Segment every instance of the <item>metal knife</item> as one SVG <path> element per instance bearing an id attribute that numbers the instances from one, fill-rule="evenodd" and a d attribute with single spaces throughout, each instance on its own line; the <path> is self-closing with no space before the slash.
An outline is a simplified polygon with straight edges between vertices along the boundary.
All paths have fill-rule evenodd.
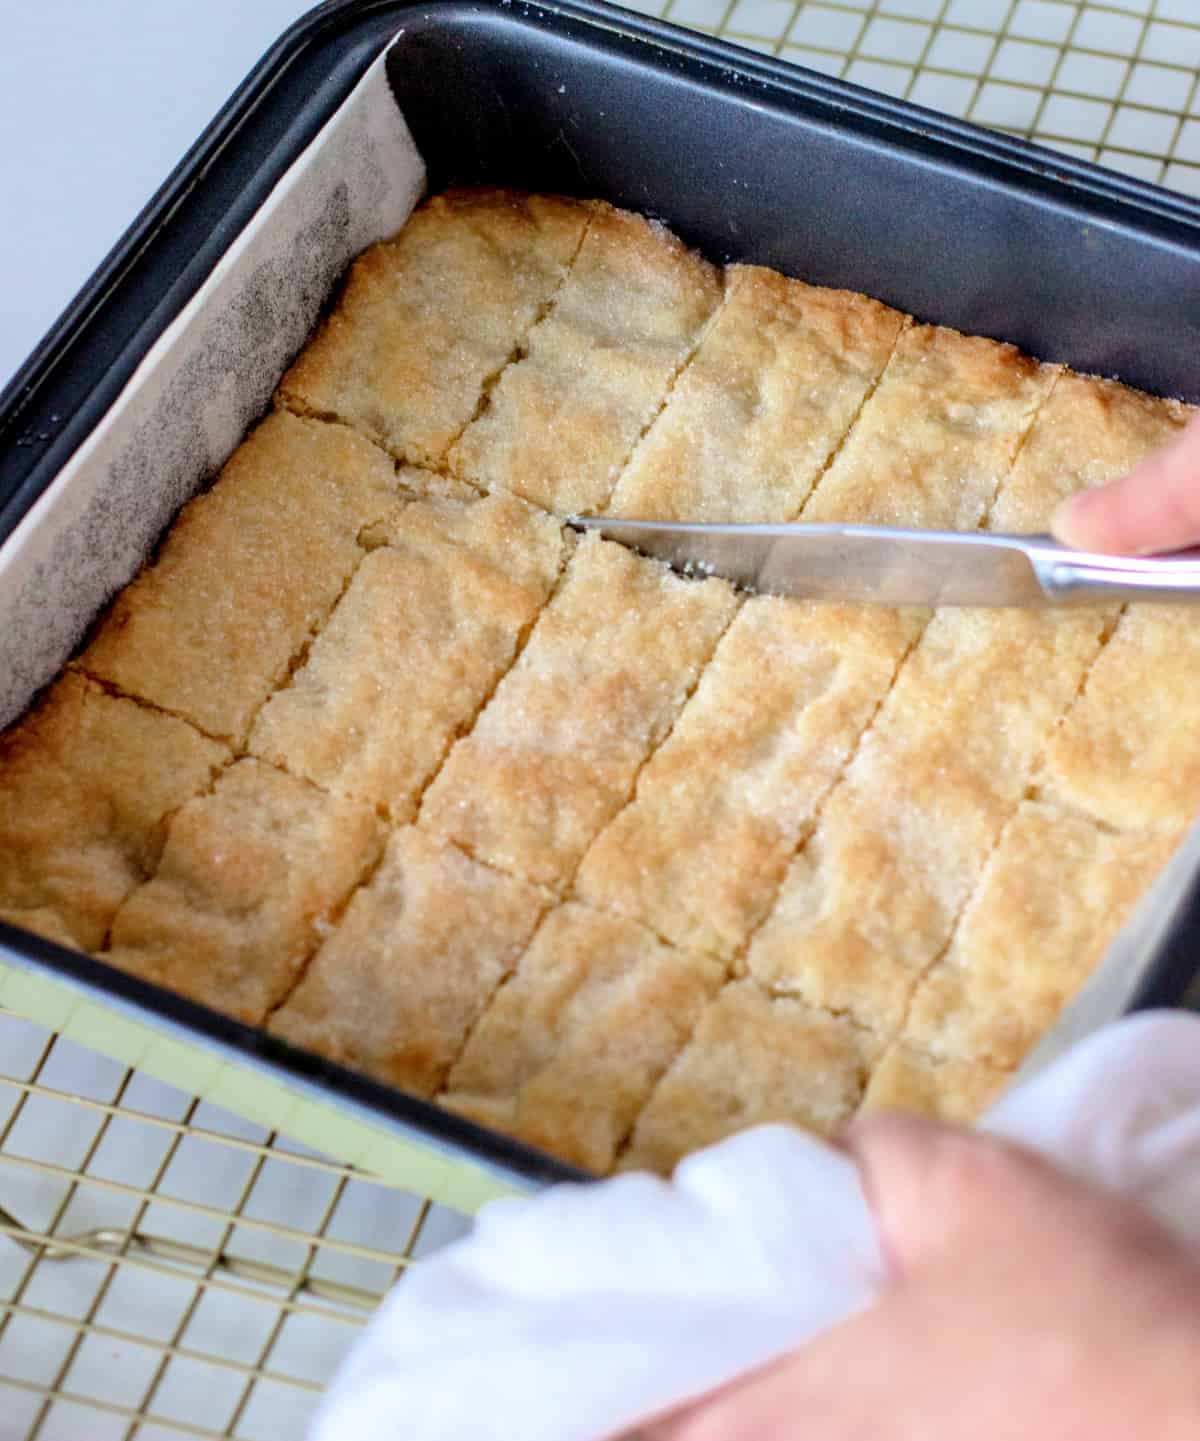
<path id="1" fill-rule="evenodd" d="M 1200 549 L 1155 556 L 1124 557 L 1070 550 L 1046 535 L 924 531 L 853 525 L 670 523 L 597 517 L 572 517 L 568 522 L 579 531 L 592 531 L 664 562 L 686 575 L 720 576 L 749 591 L 809 598 L 895 605 L 1013 607 L 1110 604 L 1131 601 L 1191 602 L 1200 600 Z"/>

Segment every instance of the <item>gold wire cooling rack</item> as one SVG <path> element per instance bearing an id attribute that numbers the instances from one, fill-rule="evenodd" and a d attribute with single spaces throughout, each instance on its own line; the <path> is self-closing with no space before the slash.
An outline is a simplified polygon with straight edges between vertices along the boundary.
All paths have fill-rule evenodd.
<path id="1" fill-rule="evenodd" d="M 177 1441 L 189 1437 L 273 1441 L 302 1435 L 320 1392 L 375 1303 L 405 1267 L 466 1229 L 464 1220 L 397 1186 L 375 1181 L 13 1016 L 0 1015 L 0 1441 Z M 1200 0 L 632 0 L 636 9 L 1200 196 Z"/>
<path id="2" fill-rule="evenodd" d="M 1200 117 L 1200 4 L 1195 0 L 625 0 L 634 8 L 961 118 L 965 118 L 1193 195 L 1200 195 Z"/>
<path id="3" fill-rule="evenodd" d="M 0 1437 L 45 1441 L 163 1441 L 194 1437 L 271 1441 L 300 1436 L 324 1385 L 374 1305 L 408 1264 L 466 1229 L 465 1220 L 395 1186 L 376 1181 L 14 1016 L 0 1013 L 0 1238 L 0 1404 Z"/>

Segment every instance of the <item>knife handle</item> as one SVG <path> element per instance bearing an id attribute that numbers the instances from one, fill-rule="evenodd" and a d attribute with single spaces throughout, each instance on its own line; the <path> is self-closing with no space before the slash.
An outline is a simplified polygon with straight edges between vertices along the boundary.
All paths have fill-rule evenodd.
<path id="1" fill-rule="evenodd" d="M 1093 604 L 1106 601 L 1120 603 L 1138 601 L 1193 603 L 1200 601 L 1200 549 L 1138 557 L 1118 556 L 1073 551 L 1054 542 L 1042 542 L 1028 548 L 1039 581 L 1048 597 L 1059 604 Z"/>

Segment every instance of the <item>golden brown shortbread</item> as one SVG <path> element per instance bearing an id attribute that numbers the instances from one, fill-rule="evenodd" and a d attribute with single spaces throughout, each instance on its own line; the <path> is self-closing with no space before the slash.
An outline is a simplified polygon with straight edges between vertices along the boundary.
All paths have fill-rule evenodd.
<path id="1" fill-rule="evenodd" d="M 598 510 L 605 504 L 636 441 L 658 411 L 676 371 L 685 362 L 721 297 L 720 273 L 659 226 L 607 206 L 598 206 L 570 273 L 549 313 L 529 335 L 527 353 L 502 374 L 487 406 L 452 449 L 449 460 L 452 473 L 486 488 L 505 488 L 562 515 Z"/>
<path id="2" fill-rule="evenodd" d="M 278 401 L 301 412 L 348 422 L 403 460 L 436 467 L 481 404 L 488 384 L 502 370 L 563 281 L 583 235 L 591 210 L 580 202 L 494 189 L 448 191 L 419 207 L 396 237 L 371 247 L 355 262 L 337 307 L 281 381 Z"/>
<path id="3" fill-rule="evenodd" d="M 887 1109 L 909 1111 L 954 1123 L 970 1124 L 997 1099 L 1012 1077 L 1012 1073 L 984 1062 L 954 1058 L 934 1059 L 917 1050 L 901 1045 L 890 1049 L 873 1072 L 862 1103 L 863 1111 Z"/>
<path id="4" fill-rule="evenodd" d="M 159 554 L 117 598 L 80 662 L 90 674 L 187 719 L 209 733 L 241 745 L 257 711 L 331 609 L 361 557 L 358 533 L 394 509 L 398 494 L 393 462 L 379 449 L 347 428 L 278 414 L 263 421 L 231 457 L 214 486 L 185 507 L 169 531 Z"/>
<path id="5" fill-rule="evenodd" d="M 730 983 L 704 1011 L 694 1036 L 660 1082 L 638 1120 L 623 1167 L 666 1172 L 689 1153 L 752 1125 L 786 1121 L 829 1136 L 853 1114 L 881 1045 L 870 1033 L 791 998 L 772 998 L 749 980 Z"/>
<path id="6" fill-rule="evenodd" d="M 548 914 L 524 957 L 472 1034 L 440 1101 L 456 1111 L 596 1172 L 608 1171 L 654 1084 L 690 1036 L 706 1002 L 715 994 L 724 973 L 715 962 L 671 948 L 634 923 L 568 903 Z"/>
<path id="7" fill-rule="evenodd" d="M 1126 610 L 1088 677 L 1084 691 L 1055 736 L 1038 780 L 1043 793 L 1119 829 L 1161 828 L 1178 829 L 1195 817 L 1200 808 L 1200 639 L 1195 610 L 1187 606 L 1135 605 Z"/>
<path id="8" fill-rule="evenodd" d="M 61 942 L 71 942 L 85 950 L 100 949 L 118 905 L 156 868 L 170 814 L 205 787 L 229 757 L 227 749 L 175 718 L 110 694 L 75 671 L 66 672 L 22 721 L 0 737 L 0 908 L 8 920 Z"/>
<path id="9" fill-rule="evenodd" d="M 720 313 L 621 477 L 606 512 L 619 516 L 681 520 L 782 522 L 794 519 L 882 372 L 907 318 L 883 305 L 849 292 L 812 287 L 757 266 L 732 266 L 726 273 L 726 298 Z"/>
<path id="10" fill-rule="evenodd" d="M 667 740 L 639 776 L 636 798 L 596 840 L 579 870 L 578 891 L 589 902 L 639 919 L 675 943 L 731 960 L 769 908 L 791 855 L 891 683 L 897 663 L 914 636 L 915 613 L 865 606 L 804 604 L 771 597 L 751 597 L 723 637 L 711 663 Z"/>
<path id="11" fill-rule="evenodd" d="M 1100 485 L 1128 472 L 1149 453 L 1170 439 L 1187 420 L 1191 410 L 1178 402 L 1150 396 L 1111 381 L 1060 371 L 1056 383 L 1021 451 L 1018 462 L 1005 485 L 994 519 L 994 528 L 1026 533 L 1043 529 L 1056 504 L 1074 491 Z"/>
<path id="12" fill-rule="evenodd" d="M 338 929 L 320 948 L 300 985 L 272 1019 L 270 1029 L 287 1040 L 425 1097 L 438 1091 L 469 1030 L 506 974 L 513 969 L 550 898 L 535 888 L 470 860 L 461 852 L 414 827 L 393 831 L 382 863 L 368 884 L 355 894 Z"/>
<path id="13" fill-rule="evenodd" d="M 171 821 L 156 875 L 132 893 L 116 915 L 105 960 L 249 1023 L 260 1024 L 291 990 L 312 953 L 333 927 L 347 899 L 377 856 L 383 839 L 372 811 L 359 803 L 335 797 L 253 759 L 243 759 L 221 774 L 212 792 L 187 802 Z"/>
<path id="14" fill-rule="evenodd" d="M 300 669 L 265 705 L 249 741 L 251 751 L 332 790 L 364 800 L 399 823 L 411 819 L 419 792 L 436 770 L 455 735 L 466 729 L 512 659 L 549 593 L 565 552 L 559 523 L 504 494 L 462 502 L 436 496 L 407 505 L 371 533 L 378 546 L 368 554 Z"/>
<path id="15" fill-rule="evenodd" d="M 485 861 L 531 880 L 557 888 L 569 882 L 589 843 L 628 799 L 638 768 L 668 731 L 736 607 L 736 596 L 724 581 L 688 582 L 659 564 L 591 534 L 577 548 L 558 593 L 540 617 L 519 660 L 503 680 L 470 734 L 457 744 L 424 800 L 420 821 Z"/>
<path id="16" fill-rule="evenodd" d="M 945 945 L 1008 815 L 1016 808 L 1056 719 L 1069 703 L 1099 643 L 1100 619 L 1083 626 L 1077 616 L 1048 618 L 1032 612 L 946 610 L 937 614 L 908 658 L 842 781 L 832 792 L 813 833 L 791 865 L 775 908 L 746 955 L 749 970 L 764 986 L 801 995 L 813 1004 L 848 1012 L 886 1035 L 900 1027 L 912 986 Z"/>
<path id="17" fill-rule="evenodd" d="M 1012 347 L 935 326 L 920 325 L 904 330 L 877 387 L 845 443 L 801 512 L 805 522 L 851 522 L 933 529 L 966 530 L 978 527 L 1012 463 L 1030 424 L 1056 377 L 1054 368 L 1038 364 Z"/>
<path id="18" fill-rule="evenodd" d="M 1181 838 L 1175 833 L 1117 835 L 1051 805 L 1025 801 L 1005 829 L 946 954 L 919 984 L 901 1039 L 934 1057 L 985 1061 L 1004 1068 L 1016 1067 L 1091 973 L 1112 938 Z"/>

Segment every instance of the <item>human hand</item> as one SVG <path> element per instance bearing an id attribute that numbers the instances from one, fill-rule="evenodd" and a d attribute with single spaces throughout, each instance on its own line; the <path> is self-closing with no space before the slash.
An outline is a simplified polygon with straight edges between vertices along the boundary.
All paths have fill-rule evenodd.
<path id="1" fill-rule="evenodd" d="M 1051 529 L 1058 539 L 1077 549 L 1107 553 L 1135 555 L 1186 548 L 1200 543 L 1200 417 L 1195 417 L 1171 442 L 1145 459 L 1130 474 L 1107 485 L 1075 494 L 1060 506 L 1053 519 Z"/>
<path id="2" fill-rule="evenodd" d="M 1066 1178 L 1032 1155 L 990 1138 L 909 1117 L 880 1115 L 857 1125 L 847 1142 L 858 1162 L 888 1258 L 891 1284 L 875 1305 L 778 1363 L 674 1418 L 643 1431 L 646 1441 L 964 1441 L 1195 1441 L 1200 1431 L 1200 1263 L 1135 1207 Z"/>

